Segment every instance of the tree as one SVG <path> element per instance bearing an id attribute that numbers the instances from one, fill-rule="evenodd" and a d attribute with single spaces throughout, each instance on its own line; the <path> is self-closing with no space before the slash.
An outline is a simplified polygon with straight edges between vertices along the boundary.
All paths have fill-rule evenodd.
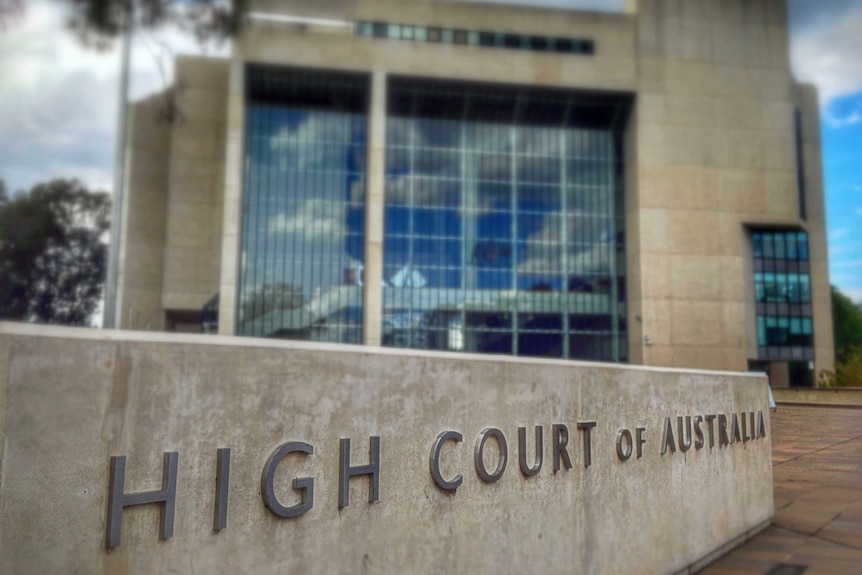
<path id="1" fill-rule="evenodd" d="M 227 38 L 235 35 L 241 26 L 250 0 L 57 0 L 71 7 L 70 25 L 85 42 L 104 47 L 131 26 L 137 29 L 151 29 L 167 24 L 173 24 L 192 33 L 201 41 Z M 132 13 L 132 22 L 126 16 Z"/>
<path id="2" fill-rule="evenodd" d="M 843 294 L 833 286 L 832 291 L 832 299 L 834 334 L 836 357 L 836 362 L 843 363 L 849 359 L 854 349 L 862 349 L 862 306 L 853 302 L 850 298 Z"/>
<path id="3" fill-rule="evenodd" d="M 825 371 L 820 374 L 818 383 L 819 387 L 862 387 L 862 305 L 856 304 L 849 298 L 833 286 L 832 291 L 833 324 L 836 359 L 836 368 L 834 373 Z"/>
<path id="4" fill-rule="evenodd" d="M 107 194 L 90 192 L 79 181 L 55 180 L 34 186 L 31 191 L 0 201 L 0 289 L 0 319 L 71 325 L 87 326 L 101 298 L 107 262 L 107 246 L 102 240 L 109 227 L 110 200 Z"/>

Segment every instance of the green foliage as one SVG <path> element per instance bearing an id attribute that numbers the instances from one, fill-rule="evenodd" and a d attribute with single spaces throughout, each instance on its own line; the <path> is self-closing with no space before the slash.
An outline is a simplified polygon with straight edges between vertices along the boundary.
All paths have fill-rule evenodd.
<path id="1" fill-rule="evenodd" d="M 228 2 L 221 0 L 185 0 L 181 2 L 174 0 L 60 0 L 71 7 L 70 25 L 86 43 L 101 47 L 110 46 L 111 42 L 129 27 L 128 14 L 132 15 L 132 25 L 136 30 L 156 28 L 165 24 L 173 24 L 193 34 L 199 41 L 221 40 L 235 35 L 241 27 L 250 0 L 235 0 Z"/>
<path id="2" fill-rule="evenodd" d="M 854 303 L 850 298 L 843 294 L 833 286 L 832 291 L 832 303 L 836 358 L 836 362 L 846 362 L 853 354 L 854 348 L 862 348 L 862 305 Z"/>
<path id="3" fill-rule="evenodd" d="M 826 371 L 821 372 L 818 379 L 818 387 L 862 387 L 862 305 L 855 303 L 833 286 L 832 291 L 833 324 L 834 328 L 834 340 L 836 356 L 836 368 L 834 373 Z"/>
<path id="4" fill-rule="evenodd" d="M 102 238 L 109 228 L 110 201 L 107 194 L 91 192 L 77 181 L 56 180 L 33 187 L 31 191 L 0 201 L 0 288 L 0 319 L 72 325 L 87 325 L 101 298 L 107 262 L 107 247 Z"/>

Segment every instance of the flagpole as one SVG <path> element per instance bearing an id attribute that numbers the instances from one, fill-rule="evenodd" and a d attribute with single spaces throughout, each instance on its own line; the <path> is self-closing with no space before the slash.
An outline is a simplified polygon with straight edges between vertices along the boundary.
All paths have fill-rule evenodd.
<path id="1" fill-rule="evenodd" d="M 130 69 L 130 54 L 133 26 L 133 0 L 129 0 L 126 5 L 122 52 L 117 127 L 115 146 L 113 198 L 111 229 L 103 323 L 103 329 L 114 329 L 118 327 L 117 322 L 118 317 L 117 302 L 120 245 L 122 236 L 122 224 L 123 204 L 125 197 L 125 183 L 127 123 L 127 109 Z"/>

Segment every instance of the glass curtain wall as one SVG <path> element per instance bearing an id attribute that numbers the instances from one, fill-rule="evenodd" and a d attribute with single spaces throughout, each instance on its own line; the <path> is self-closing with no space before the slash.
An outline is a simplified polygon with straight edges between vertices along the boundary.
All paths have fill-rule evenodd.
<path id="1" fill-rule="evenodd" d="M 764 230 L 752 232 L 754 264 L 754 278 L 757 318 L 758 358 L 776 360 L 814 360 L 808 240 L 807 233 L 793 230 Z"/>
<path id="2" fill-rule="evenodd" d="M 388 346 L 606 361 L 627 361 L 623 149 L 623 133 L 628 117 L 629 97 L 397 78 L 390 78 L 388 97 L 383 298 L 383 343 Z"/>
<path id="3" fill-rule="evenodd" d="M 246 104 L 245 166 L 237 333 L 241 335 L 361 344 L 363 275 L 366 119 L 369 84 L 368 76 L 253 65 L 247 67 Z"/>

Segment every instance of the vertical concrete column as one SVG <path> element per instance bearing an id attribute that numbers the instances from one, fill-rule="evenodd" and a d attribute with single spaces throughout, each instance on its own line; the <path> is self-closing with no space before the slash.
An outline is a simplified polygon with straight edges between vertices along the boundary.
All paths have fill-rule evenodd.
<path id="1" fill-rule="evenodd" d="M 245 74 L 244 60 L 235 46 L 230 72 L 227 116 L 222 238 L 220 283 L 219 294 L 219 335 L 234 335 L 236 331 L 236 314 L 238 303 L 238 280 L 240 273 L 240 248 L 242 221 L 242 190 L 244 158 Z"/>
<path id="2" fill-rule="evenodd" d="M 376 70 L 372 73 L 370 105 L 368 123 L 366 188 L 365 203 L 364 283 L 363 344 L 371 346 L 381 346 L 383 254 L 384 195 L 385 175 L 386 73 L 381 70 Z"/>
<path id="3" fill-rule="evenodd" d="M 833 329 L 831 291 L 829 275 L 827 236 L 825 216 L 825 205 L 819 115 L 820 106 L 817 89 L 810 85 L 800 85 L 797 92 L 798 104 L 802 118 L 803 160 L 803 170 L 805 197 L 807 208 L 807 223 L 806 227 L 809 237 L 809 252 L 815 357 L 813 377 L 816 384 L 818 374 L 822 371 L 835 371 L 834 333 Z"/>

